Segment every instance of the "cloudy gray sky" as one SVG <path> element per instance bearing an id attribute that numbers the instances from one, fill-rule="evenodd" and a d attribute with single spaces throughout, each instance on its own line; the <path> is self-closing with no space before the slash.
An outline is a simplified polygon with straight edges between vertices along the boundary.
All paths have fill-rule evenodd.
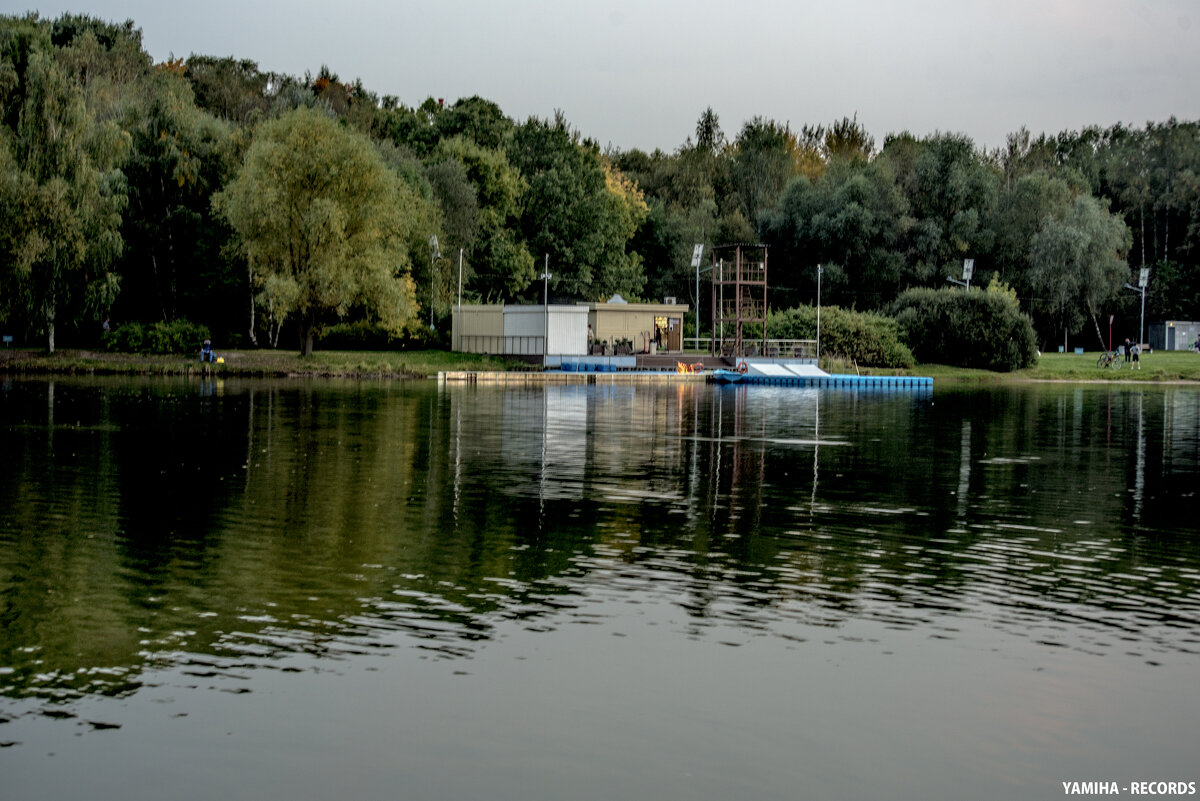
<path id="1" fill-rule="evenodd" d="M 182 3 L 160 0 L 85 0 L 21 5 L 21 0 L 0 0 L 7 13 L 35 10 L 52 19 L 67 10 L 110 20 L 133 19 L 143 32 L 145 46 L 155 60 L 195 53 L 253 59 L 264 69 L 300 75 L 326 64 L 345 81 L 361 78 L 367 88 L 414 106 L 429 96 L 454 99 L 477 94 L 496 102 L 517 121 L 561 110 L 584 135 L 622 149 L 675 149 L 692 133 L 700 111 L 711 104 L 728 136 L 756 114 L 796 127 L 857 115 L 879 144 L 888 132 L 963 131 L 983 146 L 995 147 L 1023 124 L 1035 133 L 1125 122 L 1140 126 L 1149 120 L 1200 119 L 1200 4 L 1193 0 L 1015 0 L 992 1 L 889 0 L 688 0 L 434 0 L 340 0 L 216 0 Z"/>

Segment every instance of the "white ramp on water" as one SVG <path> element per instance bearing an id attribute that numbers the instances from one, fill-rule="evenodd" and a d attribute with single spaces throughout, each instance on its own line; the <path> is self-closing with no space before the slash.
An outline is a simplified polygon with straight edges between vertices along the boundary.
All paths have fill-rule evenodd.
<path id="1" fill-rule="evenodd" d="M 800 377 L 825 377 L 829 374 L 812 364 L 799 362 L 754 361 L 748 359 L 745 360 L 748 375 L 757 375 L 769 377 L 787 378 Z"/>
<path id="2" fill-rule="evenodd" d="M 754 375 L 761 375 L 771 377 L 792 377 L 793 374 L 789 371 L 785 365 L 772 363 L 748 363 L 748 373 Z"/>
<path id="3" fill-rule="evenodd" d="M 791 375 L 803 377 L 826 377 L 830 374 L 811 364 L 790 363 L 785 365 Z"/>

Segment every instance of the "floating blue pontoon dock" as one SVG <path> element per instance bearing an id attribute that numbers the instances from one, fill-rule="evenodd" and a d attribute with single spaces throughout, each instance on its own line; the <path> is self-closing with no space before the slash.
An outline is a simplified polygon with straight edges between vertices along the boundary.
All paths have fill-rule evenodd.
<path id="1" fill-rule="evenodd" d="M 932 388 L 934 379 L 928 377 L 851 375 L 837 374 L 828 374 L 824 376 L 785 376 L 739 375 L 734 379 L 714 373 L 713 380 L 718 383 L 734 383 L 742 385 L 761 385 L 790 386 L 816 388 L 907 389 Z M 720 371 L 728 373 L 733 371 Z"/>
<path id="2" fill-rule="evenodd" d="M 743 360 L 738 363 L 738 369 L 730 370 L 718 369 L 711 376 L 716 383 L 827 388 L 891 390 L 932 390 L 933 379 L 928 377 L 828 374 L 811 364 L 786 362 L 757 362 L 749 360 Z"/>

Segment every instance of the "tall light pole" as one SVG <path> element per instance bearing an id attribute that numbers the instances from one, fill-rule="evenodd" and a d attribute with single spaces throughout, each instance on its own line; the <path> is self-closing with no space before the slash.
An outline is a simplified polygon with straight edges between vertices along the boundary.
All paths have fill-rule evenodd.
<path id="1" fill-rule="evenodd" d="M 1141 296 L 1141 318 L 1139 326 L 1138 341 L 1139 351 L 1143 341 L 1144 333 L 1145 299 L 1146 288 L 1148 284 L 1150 269 L 1144 267 L 1140 269 L 1138 286 L 1134 286 L 1130 284 L 1126 283 L 1125 288 L 1138 292 Z"/>
<path id="2" fill-rule="evenodd" d="M 816 365 L 819 369 L 820 341 L 820 322 L 821 300 L 821 289 L 823 270 L 822 264 L 818 264 L 818 287 L 817 310 L 817 326 Z"/>
<path id="3" fill-rule="evenodd" d="M 694 247 L 692 259 L 692 265 L 695 270 L 695 309 L 696 319 L 695 334 L 697 349 L 699 349 L 700 327 L 701 323 L 700 312 L 699 277 L 699 267 L 702 259 L 703 243 L 697 243 Z"/>
<path id="4" fill-rule="evenodd" d="M 430 307 L 430 327 L 432 331 L 434 327 L 434 296 L 435 274 L 434 266 L 436 259 L 441 258 L 441 254 L 438 245 L 438 241 L 436 235 L 430 235 L 429 242 L 431 249 L 431 284 Z"/>
<path id="5" fill-rule="evenodd" d="M 549 354 L 548 329 L 548 281 L 552 276 L 548 268 L 548 253 L 545 255 L 544 270 L 540 277 L 544 282 L 544 299 L 545 321 L 545 332 L 543 349 L 544 363 Z"/>
<path id="6" fill-rule="evenodd" d="M 461 332 L 462 320 L 461 316 L 462 300 L 462 273 L 463 249 L 460 248 L 458 267 L 458 314 L 457 325 L 452 327 L 457 330 L 457 335 L 456 340 L 453 344 L 455 350 L 460 350 L 461 342 Z"/>

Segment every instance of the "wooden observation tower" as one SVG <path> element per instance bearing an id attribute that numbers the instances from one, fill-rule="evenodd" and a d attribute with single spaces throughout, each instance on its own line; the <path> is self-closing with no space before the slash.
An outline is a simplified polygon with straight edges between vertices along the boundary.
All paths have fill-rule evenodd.
<path id="1" fill-rule="evenodd" d="M 712 251 L 712 293 L 713 325 L 712 354 L 735 357 L 764 355 L 766 344 L 767 285 L 767 246 L 762 244 L 734 244 L 714 247 Z"/>

